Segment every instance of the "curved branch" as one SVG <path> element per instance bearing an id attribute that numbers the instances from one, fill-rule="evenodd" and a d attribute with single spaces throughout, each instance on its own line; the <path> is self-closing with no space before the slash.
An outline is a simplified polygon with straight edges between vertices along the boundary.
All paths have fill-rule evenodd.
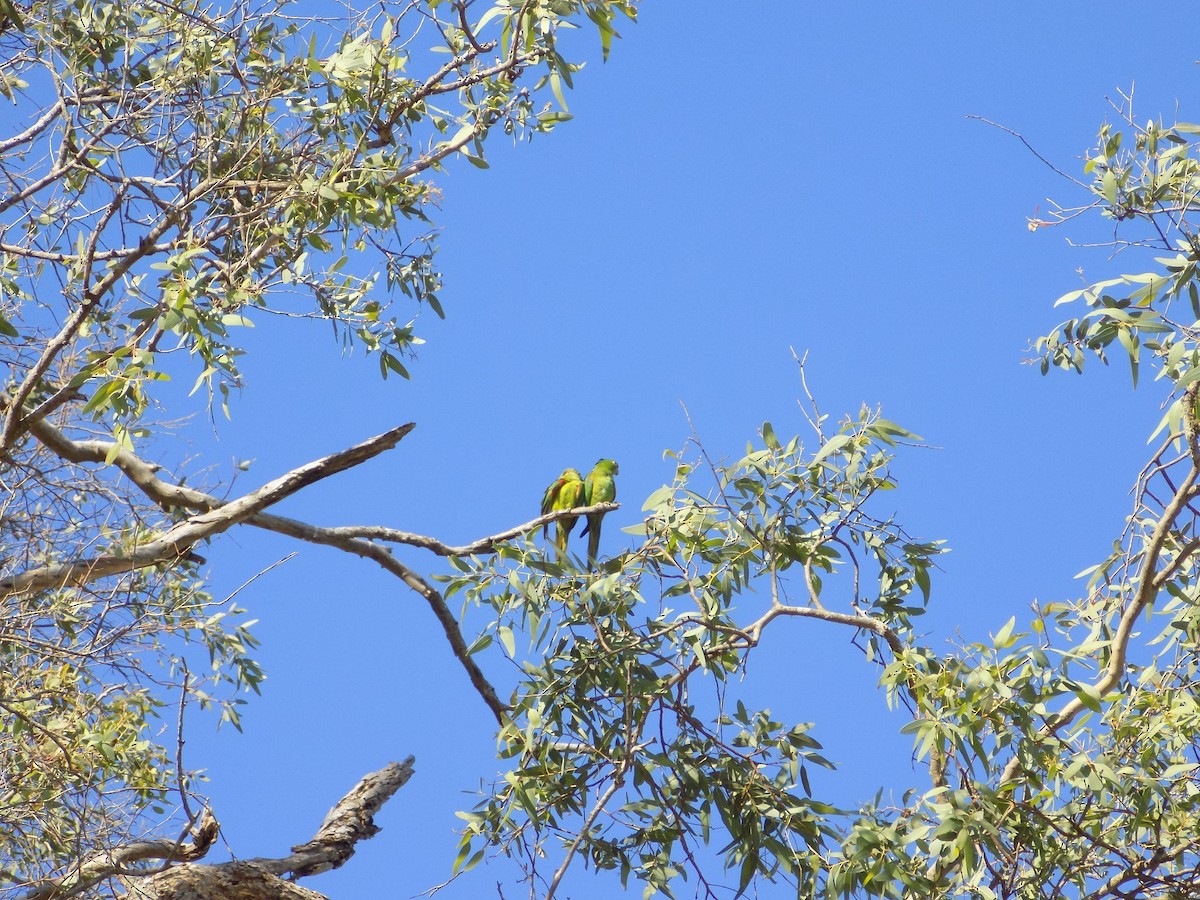
<path id="1" fill-rule="evenodd" d="M 508 709 L 471 655 L 470 650 L 457 621 L 441 594 L 422 577 L 395 558 L 388 548 L 367 540 L 338 536 L 335 529 L 328 529 L 295 520 L 268 514 L 260 514 L 246 521 L 249 524 L 309 542 L 330 546 L 373 560 L 388 572 L 396 576 L 426 601 L 441 625 L 454 654 L 466 671 L 473 686 L 492 712 L 498 723 L 503 724 Z"/>
<path id="2" fill-rule="evenodd" d="M 1187 839 L 1173 847 L 1161 847 L 1148 858 L 1138 860 L 1119 870 L 1097 889 L 1086 896 L 1085 900 L 1096 900 L 1109 896 L 1121 898 L 1132 896 L 1129 892 L 1120 889 L 1127 881 L 1136 880 L 1140 883 L 1146 874 L 1152 873 L 1166 863 L 1176 861 L 1185 854 L 1195 849 L 1200 842 L 1200 837 Z M 1163 882 L 1155 875 L 1156 886 Z"/>
<path id="3" fill-rule="evenodd" d="M 1147 542 L 1142 567 L 1133 592 L 1133 598 L 1122 614 L 1110 645 L 1112 650 L 1103 674 L 1093 685 L 1093 689 L 1101 698 L 1118 686 L 1125 675 L 1128 647 L 1137 620 L 1181 561 L 1177 557 L 1160 572 L 1156 569 L 1162 550 L 1179 515 L 1200 493 L 1197 480 L 1200 475 L 1200 428 L 1196 416 L 1196 403 L 1200 385 L 1192 384 L 1184 393 L 1184 435 L 1193 464 L 1166 505 Z M 1075 719 L 1087 707 L 1079 697 L 1075 697 L 1053 716 L 1028 740 L 1039 741 L 1056 733 Z M 1008 784 L 1015 777 L 1019 766 L 1019 754 L 1014 754 L 1001 773 L 1000 785 Z M 1200 547 L 1200 541 L 1192 540 L 1181 554 L 1183 558 Z"/>
<path id="4" fill-rule="evenodd" d="M 864 614 L 849 614 L 823 608 L 779 604 L 774 606 L 745 630 L 747 638 L 757 643 L 766 625 L 779 616 L 791 616 L 811 618 L 836 624 L 846 625 L 871 632 L 884 639 L 895 656 L 900 657 L 905 649 L 903 641 L 887 624 L 880 620 Z"/>
<path id="5" fill-rule="evenodd" d="M 882 638 L 888 645 L 894 657 L 898 659 L 904 655 L 905 645 L 897 633 L 883 621 L 861 613 L 849 614 L 822 608 L 792 606 L 776 602 L 767 612 L 744 631 L 744 639 L 754 644 L 758 643 L 765 627 L 776 618 L 783 616 L 810 618 L 835 624 L 846 625 L 871 632 Z M 937 788 L 946 787 L 946 757 L 941 747 L 935 743 L 930 747 L 929 771 L 932 784 Z M 906 679 L 908 689 L 915 702 L 920 704 L 915 683 L 911 677 Z"/>

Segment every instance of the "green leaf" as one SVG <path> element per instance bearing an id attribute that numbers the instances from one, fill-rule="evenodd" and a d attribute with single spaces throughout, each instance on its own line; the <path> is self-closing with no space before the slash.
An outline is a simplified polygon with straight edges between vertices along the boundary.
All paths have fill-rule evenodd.
<path id="1" fill-rule="evenodd" d="M 753 880 L 757 870 L 758 858 L 755 853 L 747 853 L 743 859 L 740 869 L 739 886 L 734 898 L 739 897 L 743 895 Z"/>
<path id="2" fill-rule="evenodd" d="M 389 351 L 385 350 L 380 350 L 380 365 L 381 373 L 386 380 L 389 372 L 394 372 L 406 379 L 410 378 L 410 374 L 400 361 L 399 358 Z"/>
<path id="3" fill-rule="evenodd" d="M 1102 712 L 1101 700 L 1101 696 L 1099 692 L 1093 685 L 1085 683 L 1077 683 L 1074 688 L 1074 694 L 1086 707 L 1094 712 L 1098 713 Z"/>
<path id="4" fill-rule="evenodd" d="M 469 871 L 477 865 L 484 857 L 486 851 L 486 847 L 480 849 L 471 855 L 471 845 L 469 841 L 463 843 L 452 867 L 452 873 L 456 875 Z"/>
<path id="5" fill-rule="evenodd" d="M 674 493 L 671 487 L 664 485 L 652 493 L 646 500 L 641 507 L 642 511 L 657 511 L 670 507 L 672 504 Z"/>
<path id="6" fill-rule="evenodd" d="M 1063 295 L 1054 302 L 1055 307 L 1072 302 L 1087 294 L 1089 292 L 1085 290 L 1076 290 Z"/>
<path id="7" fill-rule="evenodd" d="M 851 438 L 847 435 L 843 434 L 838 434 L 831 438 L 824 444 L 813 458 L 810 465 L 816 465 L 832 454 L 840 450 L 846 446 L 851 442 Z"/>
<path id="8" fill-rule="evenodd" d="M 1179 434 L 1182 426 L 1183 412 L 1183 406 L 1182 399 L 1177 399 L 1170 405 L 1146 443 L 1153 442 L 1160 433 L 1168 428 L 1168 435 Z M 1193 371 L 1200 377 L 1200 367 L 1196 367 Z"/>
<path id="9" fill-rule="evenodd" d="M 1117 201 L 1117 194 L 1118 184 L 1116 174 L 1110 169 L 1104 172 L 1101 181 L 1101 191 L 1103 196 L 1109 203 L 1115 205 Z"/>
<path id="10" fill-rule="evenodd" d="M 550 73 L 549 78 L 549 82 L 553 93 L 558 103 L 563 110 L 568 109 L 563 93 L 562 86 L 562 77 L 557 69 Z"/>
<path id="11" fill-rule="evenodd" d="M 512 628 L 504 624 L 497 629 L 497 635 L 507 655 L 511 658 L 515 658 L 515 641 Z"/>
<path id="12" fill-rule="evenodd" d="M 490 646 L 493 642 L 493 638 L 490 634 L 484 633 L 475 639 L 467 650 L 467 655 L 473 655 L 478 653 Z"/>
<path id="13" fill-rule="evenodd" d="M 764 422 L 761 428 L 761 432 L 765 445 L 773 451 L 780 451 L 781 445 L 770 422 Z"/>
<path id="14" fill-rule="evenodd" d="M 893 437 L 905 440 L 921 440 L 920 436 L 910 432 L 897 424 L 887 419 L 879 418 L 870 427 L 872 432 L 887 441 L 890 445 L 894 445 L 893 441 L 888 439 Z"/>
<path id="15" fill-rule="evenodd" d="M 928 567 L 924 565 L 916 566 L 913 573 L 914 580 L 921 592 L 925 602 L 929 601 L 931 589 L 931 581 Z"/>
<path id="16" fill-rule="evenodd" d="M 993 646 L 997 649 L 1005 649 L 1012 643 L 1011 636 L 1015 625 L 1016 619 L 1014 615 L 1007 622 L 996 634 L 993 639 Z"/>

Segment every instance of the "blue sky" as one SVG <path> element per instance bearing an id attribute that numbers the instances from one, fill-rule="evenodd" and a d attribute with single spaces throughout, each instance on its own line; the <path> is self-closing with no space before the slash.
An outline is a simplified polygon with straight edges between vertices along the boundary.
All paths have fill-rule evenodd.
<path id="1" fill-rule="evenodd" d="M 1046 157 L 1075 176 L 1101 122 L 1116 117 L 1106 100 L 1135 85 L 1136 117 L 1197 120 L 1198 56 L 1184 26 L 1130 20 L 1129 4 L 760 4 L 648 3 L 603 66 L 597 48 L 568 99 L 575 119 L 551 135 L 515 148 L 494 137 L 488 172 L 457 162 L 442 179 L 441 246 L 446 321 L 424 315 L 417 330 L 426 339 L 411 380 L 380 381 L 374 359 L 342 355 L 326 329 L 280 319 L 258 322 L 232 422 L 194 428 L 197 450 L 218 461 L 256 459 L 237 491 L 407 420 L 419 426 L 394 452 L 287 501 L 278 511 L 326 525 L 379 523 L 463 543 L 532 518 L 545 485 L 567 464 L 586 469 L 600 455 L 619 460 L 622 509 L 609 518 L 604 551 L 618 550 L 645 497 L 672 475 L 662 453 L 688 439 L 687 409 L 710 455 L 738 456 L 768 418 L 781 436 L 805 432 L 793 349 L 808 354 L 807 377 L 823 409 L 836 417 L 869 403 L 939 448 L 902 451 L 893 500 L 899 520 L 915 535 L 949 542 L 924 624 L 931 644 L 981 639 L 1034 602 L 1074 595 L 1073 574 L 1103 558 L 1121 526 L 1162 398 L 1148 377 L 1134 393 L 1125 367 L 1044 378 L 1026 364 L 1029 344 L 1067 314 L 1052 301 L 1088 280 L 1141 269 L 1140 262 L 1066 244 L 1105 238 L 1103 225 L 1029 232 L 1025 222 L 1052 197 L 1070 206 L 1088 200 L 1007 134 L 966 117 L 980 115 L 1020 132 Z M 187 765 L 208 770 L 214 809 L 237 856 L 278 855 L 312 835 L 330 805 L 364 773 L 414 753 L 418 774 L 378 817 L 383 830 L 341 870 L 304 883 L 341 900 L 414 895 L 447 878 L 455 847 L 453 810 L 472 805 L 468 791 L 497 772 L 488 714 L 465 680 L 422 601 L 366 562 L 305 546 L 296 557 L 256 579 L 237 596 L 256 619 L 269 681 L 246 711 L 243 734 L 191 717 Z M 821 778 L 817 791 L 846 804 L 924 783 L 866 662 L 831 625 L 787 623 L 770 636 L 748 678 L 780 715 L 810 722 L 840 771 Z M 238 531 L 208 550 L 215 594 L 227 595 L 296 547 L 275 536 Z M 492 896 L 511 870 L 482 868 L 447 888 L 442 897 Z M 581 873 L 567 892 L 574 898 L 614 896 L 618 882 Z M 440 571 L 437 560 L 406 554 L 422 572 Z"/>

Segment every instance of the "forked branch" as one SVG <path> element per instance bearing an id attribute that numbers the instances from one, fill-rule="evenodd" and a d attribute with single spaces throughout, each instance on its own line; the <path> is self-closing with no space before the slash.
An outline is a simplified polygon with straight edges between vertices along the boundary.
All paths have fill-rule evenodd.
<path id="1" fill-rule="evenodd" d="M 372 438 L 355 446 L 306 464 L 231 502 L 203 505 L 203 511 L 174 526 L 158 537 L 137 546 L 128 554 L 100 554 L 94 557 L 34 568 L 0 580 L 0 599 L 71 585 L 83 585 L 101 578 L 175 560 L 184 555 L 197 543 L 252 518 L 261 511 L 313 483 L 359 464 L 395 446 L 415 425 L 409 423 Z"/>

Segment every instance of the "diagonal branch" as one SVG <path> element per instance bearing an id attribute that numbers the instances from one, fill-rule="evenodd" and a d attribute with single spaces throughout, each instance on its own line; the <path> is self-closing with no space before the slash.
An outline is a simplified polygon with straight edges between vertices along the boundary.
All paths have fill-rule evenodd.
<path id="1" fill-rule="evenodd" d="M 388 572 L 394 575 L 425 600 L 440 623 L 455 656 L 466 671 L 472 684 L 500 724 L 504 722 L 508 709 L 473 658 L 460 626 L 442 595 L 426 580 L 395 558 L 390 549 L 368 540 L 339 536 L 336 529 L 327 529 L 296 520 L 264 513 L 246 520 L 248 524 L 309 542 L 334 547 L 374 561 Z"/>
<path id="2" fill-rule="evenodd" d="M 366 775 L 328 813 L 314 837 L 305 843 L 292 847 L 292 854 L 281 859 L 254 859 L 247 862 L 259 865 L 277 875 L 288 874 L 294 879 L 338 868 L 353 855 L 356 844 L 377 834 L 381 830 L 374 822 L 374 817 L 382 807 L 413 775 L 415 759 L 411 755 L 401 763 L 392 762 L 379 771 Z"/>
<path id="3" fill-rule="evenodd" d="M 140 545 L 127 555 L 103 554 L 91 558 L 35 568 L 0 580 L 0 599 L 69 585 L 81 585 L 108 576 L 170 561 L 186 554 L 193 545 L 253 517 L 262 510 L 313 483 L 359 464 L 393 447 L 416 426 L 409 423 L 372 438 L 355 446 L 301 466 L 232 502 L 205 505 L 206 510 L 179 523 L 157 538 Z"/>
<path id="4" fill-rule="evenodd" d="M 153 253 L 159 241 L 176 223 L 175 218 L 169 215 L 163 217 L 138 243 L 138 252 L 117 261 L 95 285 L 85 290 L 81 303 L 66 321 L 58 334 L 48 342 L 40 357 L 27 373 L 21 384 L 15 390 L 11 403 L 7 403 L 7 414 L 0 432 L 0 450 L 9 447 L 18 435 L 22 427 L 27 427 L 28 416 L 22 416 L 24 404 L 52 363 L 75 336 L 96 308 L 120 280 L 140 259 Z M 123 198 L 119 191 L 100 226 L 116 213 Z M 93 253 L 103 227 L 94 232 L 88 246 Z M 85 254 L 82 261 L 90 268 L 93 261 Z"/>

